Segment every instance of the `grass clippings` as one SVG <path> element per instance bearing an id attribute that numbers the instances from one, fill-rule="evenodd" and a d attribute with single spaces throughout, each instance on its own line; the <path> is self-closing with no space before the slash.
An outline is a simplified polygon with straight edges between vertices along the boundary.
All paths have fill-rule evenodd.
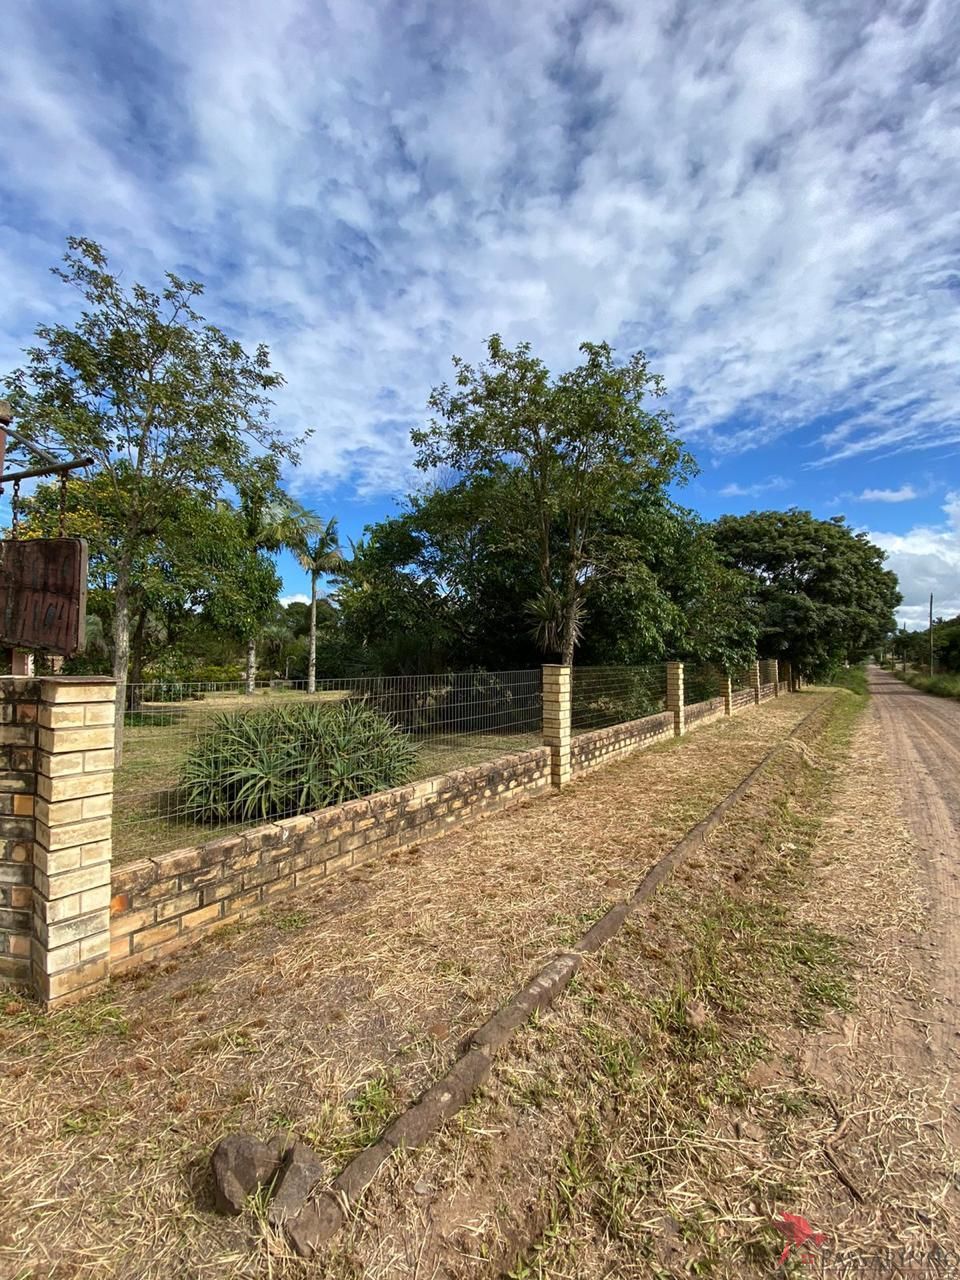
<path id="1" fill-rule="evenodd" d="M 300 1275 L 281 1240 L 261 1233 L 256 1205 L 238 1221 L 214 1215 L 208 1167 L 209 1150 L 224 1133 L 242 1129 L 264 1136 L 280 1132 L 309 1141 L 336 1170 L 453 1061 L 460 1041 L 558 948 L 579 935 L 611 903 L 633 889 L 653 862 L 720 801 L 823 695 L 811 691 L 699 729 L 678 743 L 644 752 L 587 776 L 559 795 L 543 798 L 333 880 L 311 894 L 283 900 L 262 923 L 224 930 L 175 961 L 116 983 L 102 999 L 48 1019 L 13 999 L 0 1018 L 0 1078 L 4 1079 L 5 1159 L 0 1169 L 0 1274 L 161 1278 Z"/>
<path id="2" fill-rule="evenodd" d="M 917 955 L 927 914 L 915 852 L 901 827 L 876 725 L 856 721 L 859 699 L 839 694 L 839 713 L 826 733 L 780 760 L 780 783 L 749 793 L 707 845 L 670 883 L 644 917 L 633 917 L 609 947 L 582 971 L 552 1014 L 532 1023 L 514 1042 L 481 1096 L 429 1149 L 398 1160 L 386 1185 L 376 1188 L 323 1261 L 331 1277 L 577 1277 L 770 1276 L 788 1243 L 776 1224 L 787 1214 L 801 1215 L 825 1240 L 790 1250 L 782 1274 L 948 1274 L 960 1237 L 957 1097 L 946 1060 L 930 1052 L 925 1028 L 927 977 Z"/>

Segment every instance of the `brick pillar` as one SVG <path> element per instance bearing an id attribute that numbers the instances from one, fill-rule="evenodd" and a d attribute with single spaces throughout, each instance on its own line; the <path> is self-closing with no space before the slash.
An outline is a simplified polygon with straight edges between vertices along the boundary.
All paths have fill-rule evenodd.
<path id="1" fill-rule="evenodd" d="M 761 660 L 761 679 L 763 684 L 772 684 L 774 688 L 774 696 L 779 697 L 779 680 L 778 661 L 774 659 Z"/>
<path id="2" fill-rule="evenodd" d="M 720 673 L 719 678 L 719 682 L 720 696 L 722 696 L 724 701 L 724 714 L 731 717 L 733 709 L 733 700 L 732 679 L 729 673 L 726 674 Z"/>
<path id="3" fill-rule="evenodd" d="M 571 667 L 563 665 L 544 665 L 543 670 L 543 741 L 551 750 L 551 780 L 554 787 L 560 789 L 571 781 L 571 696 L 572 678 Z"/>
<path id="4" fill-rule="evenodd" d="M 753 692 L 755 705 L 760 705 L 761 697 L 761 686 L 760 665 L 758 661 L 754 661 L 750 667 L 750 682 Z"/>
<path id="5" fill-rule="evenodd" d="M 104 985 L 109 978 L 112 808 L 114 757 L 114 680 L 83 677 L 41 677 L 37 722 L 35 839 L 34 843 L 32 975 L 35 993 L 48 1008 L 84 998 Z"/>
<path id="6" fill-rule="evenodd" d="M 787 691 L 791 692 L 793 688 L 792 666 L 790 662 L 783 660 L 779 665 L 781 681 L 786 684 Z"/>
<path id="7" fill-rule="evenodd" d="M 28 987 L 31 983 L 31 956 L 33 887 L 34 807 L 36 783 L 36 726 L 39 695 L 39 680 L 9 677 L 0 679 L 0 978 Z"/>
<path id="8" fill-rule="evenodd" d="M 683 663 L 677 662 L 667 662 L 666 667 L 666 709 L 673 712 L 674 718 L 674 730 L 675 736 L 682 736 L 685 730 L 684 711 L 684 686 Z"/>

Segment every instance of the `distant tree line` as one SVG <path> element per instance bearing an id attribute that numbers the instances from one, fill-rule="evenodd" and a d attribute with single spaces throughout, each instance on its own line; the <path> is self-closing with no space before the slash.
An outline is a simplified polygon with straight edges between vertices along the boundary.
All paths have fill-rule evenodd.
<path id="1" fill-rule="evenodd" d="M 72 238 L 58 275 L 83 301 L 77 321 L 41 325 L 21 367 L 5 379 L 20 431 L 46 447 L 95 458 L 92 473 L 66 486 L 66 531 L 87 537 L 90 551 L 90 644 L 73 669 L 112 669 L 123 705 L 140 682 L 164 672 L 185 679 L 330 676 L 532 666 L 547 661 L 629 665 L 678 657 L 730 669 L 759 656 L 788 658 L 816 677 L 873 650 L 892 633 L 899 591 L 881 551 L 839 517 L 824 522 L 803 511 L 761 512 L 704 523 L 675 496 L 697 469 L 663 406 L 664 384 L 641 351 L 619 361 L 607 343 L 584 343 L 576 367 L 554 376 L 525 343 L 510 349 L 494 334 L 478 366 L 455 357 L 452 383 L 433 390 L 427 421 L 411 437 L 424 481 L 395 515 L 369 527 L 347 557 L 338 546 L 336 520 L 306 511 L 280 484 L 310 433 L 290 441 L 272 424 L 272 396 L 284 383 L 262 345 L 252 354 L 195 310 L 203 287 L 170 274 L 160 293 L 122 283 L 96 242 Z M 60 486 L 44 482 L 21 504 L 20 536 L 51 535 L 59 528 Z M 311 578 L 311 604 L 280 606 L 276 554 L 283 546 L 292 549 Z"/>
<path id="2" fill-rule="evenodd" d="M 960 674 L 960 615 L 952 618 L 936 617 L 933 622 L 933 652 L 935 673 Z M 930 658 L 930 626 L 919 630 L 909 630 L 901 627 L 885 647 L 887 656 L 924 669 L 928 669 Z"/>

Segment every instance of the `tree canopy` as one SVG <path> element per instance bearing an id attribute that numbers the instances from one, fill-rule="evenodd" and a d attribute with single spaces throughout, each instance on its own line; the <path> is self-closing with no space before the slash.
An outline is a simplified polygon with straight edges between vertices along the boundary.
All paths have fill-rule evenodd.
<path id="1" fill-rule="evenodd" d="M 713 540 L 723 563 L 750 578 L 750 600 L 757 624 L 760 656 L 788 658 L 813 675 L 824 675 L 845 660 L 859 660 L 876 646 L 895 628 L 894 611 L 902 599 L 895 574 L 884 567 L 885 553 L 851 528 L 841 516 L 819 521 L 811 513 L 794 508 L 787 511 L 754 512 L 743 516 L 724 516 L 713 524 Z"/>
<path id="2" fill-rule="evenodd" d="M 487 342 L 487 358 L 477 368 L 455 356 L 455 385 L 435 387 L 429 402 L 434 416 L 425 428 L 412 431 L 418 466 L 426 471 L 445 466 L 464 479 L 477 523 L 489 530 L 500 553 L 515 557 L 528 571 L 533 584 L 523 606 L 541 651 L 570 663 L 583 628 L 587 597 L 602 584 L 623 576 L 631 562 L 624 537 L 601 518 L 622 496 L 662 493 L 669 484 L 683 481 L 693 470 L 693 462 L 674 435 L 671 419 L 664 409 L 645 407 L 665 394 L 662 378 L 651 370 L 642 351 L 618 364 L 608 343 L 582 343 L 580 365 L 555 377 L 525 342 L 510 350 L 496 334 Z"/>
<path id="3" fill-rule="evenodd" d="M 204 319 L 193 305 L 203 292 L 202 285 L 167 272 L 165 287 L 158 293 L 137 282 L 126 289 L 98 243 L 71 236 L 62 265 L 53 272 L 82 298 L 83 308 L 76 322 L 40 324 L 24 364 L 6 379 L 20 432 L 44 445 L 91 458 L 112 491 L 110 506 L 118 515 L 111 540 L 114 604 L 114 668 L 120 705 L 124 705 L 130 645 L 130 593 L 135 563 L 177 522 L 185 494 L 215 500 L 226 488 L 241 489 L 252 475 L 278 478 L 281 461 L 296 459 L 296 445 L 270 424 L 271 393 L 283 384 L 263 344 L 248 355 L 241 343 Z"/>

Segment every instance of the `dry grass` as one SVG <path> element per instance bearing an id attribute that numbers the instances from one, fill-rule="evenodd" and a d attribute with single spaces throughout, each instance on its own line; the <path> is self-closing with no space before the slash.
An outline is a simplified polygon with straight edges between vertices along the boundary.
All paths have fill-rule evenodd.
<path id="1" fill-rule="evenodd" d="M 706 848 L 576 981 L 553 1015 L 525 1030 L 479 1100 L 428 1149 L 398 1163 L 324 1261 L 324 1274 L 335 1277 L 576 1277 L 769 1276 L 785 1242 L 771 1224 L 783 1212 L 800 1213 L 827 1236 L 819 1258 L 830 1274 L 952 1274 L 935 1260 L 960 1242 L 956 1092 L 946 1057 L 929 1049 L 925 1026 L 928 979 L 917 959 L 925 912 L 916 856 L 900 824 L 875 725 L 860 728 L 851 757 L 846 758 L 842 718 L 827 735 L 788 755 L 778 768 L 792 780 L 788 803 L 763 790 L 748 795 Z M 908 1258 L 924 1261 L 922 1271 L 893 1269 Z M 787 1274 L 809 1273 L 795 1256 Z M 275 1263 L 297 1274 L 278 1250 Z"/>
<path id="2" fill-rule="evenodd" d="M 69 1276 L 279 1276 L 287 1267 L 281 1248 L 255 1247 L 256 1217 L 226 1223 L 212 1213 L 206 1161 L 220 1134 L 242 1127 L 263 1134 L 282 1129 L 308 1138 L 337 1166 L 454 1057 L 458 1040 L 521 982 L 546 954 L 578 935 L 609 903 L 634 886 L 652 861 L 713 807 L 812 706 L 817 694 L 804 694 L 699 730 L 677 744 L 647 752 L 588 776 L 560 796 L 542 799 L 331 882 L 312 896 L 277 905 L 272 920 L 211 939 L 159 973 L 116 984 L 104 1000 L 46 1021 L 24 1010 L 0 1017 L 0 1059 L 7 1141 L 0 1173 L 0 1273 Z"/>

